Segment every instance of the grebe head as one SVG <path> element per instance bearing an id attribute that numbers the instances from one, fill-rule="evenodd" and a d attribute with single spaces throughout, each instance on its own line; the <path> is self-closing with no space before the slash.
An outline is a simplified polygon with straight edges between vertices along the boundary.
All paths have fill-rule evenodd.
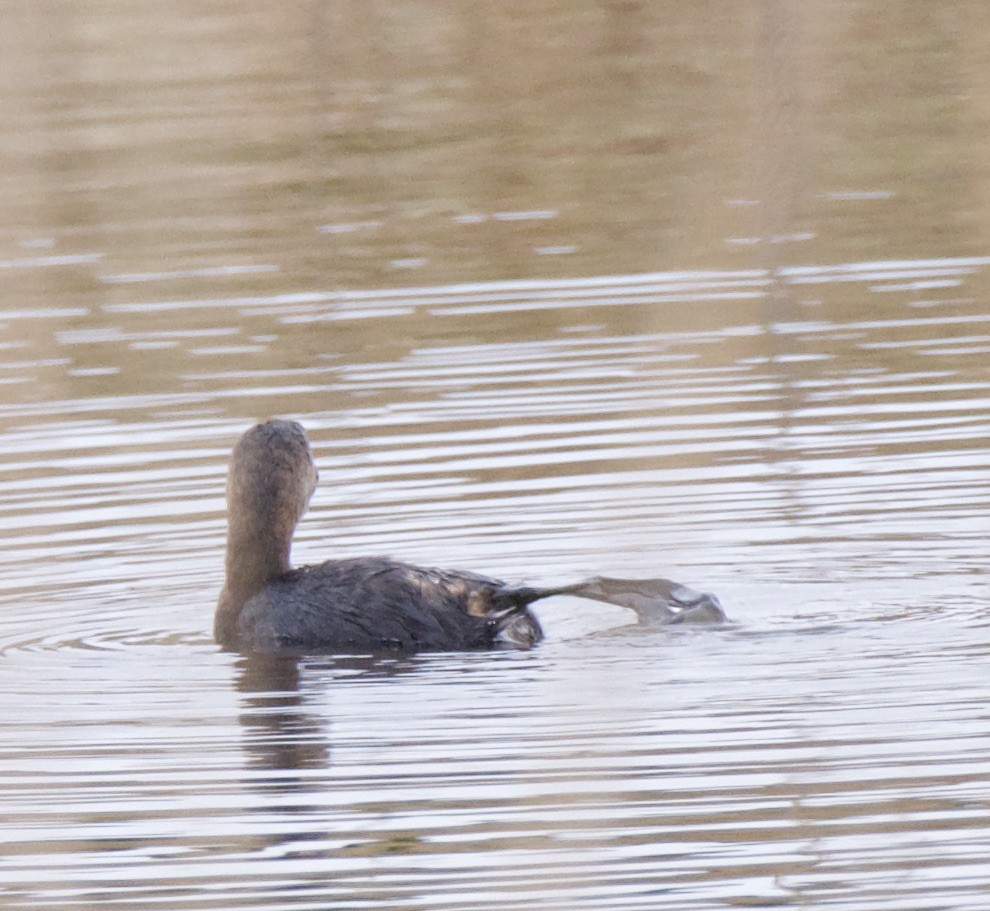
<path id="1" fill-rule="evenodd" d="M 296 525 L 304 513 L 317 484 L 318 476 L 303 428 L 296 422 L 276 419 L 257 425 L 244 433 L 234 448 L 229 468 L 227 487 L 228 520 L 230 527 L 254 528 L 278 540 L 290 540 Z"/>
<path id="2" fill-rule="evenodd" d="M 298 423 L 284 420 L 270 420 L 246 431 L 234 447 L 229 467 L 227 486 L 228 533 L 226 555 L 226 576 L 216 628 L 225 632 L 246 600 L 291 568 L 290 553 L 293 533 L 309 502 L 318 478 L 304 431 Z"/>

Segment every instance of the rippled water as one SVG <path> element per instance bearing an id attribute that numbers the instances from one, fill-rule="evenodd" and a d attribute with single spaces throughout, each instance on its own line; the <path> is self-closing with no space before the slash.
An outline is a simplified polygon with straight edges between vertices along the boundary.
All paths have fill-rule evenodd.
<path id="1" fill-rule="evenodd" d="M 9 908 L 711 909 L 715 908 L 984 909 L 990 877 L 988 541 L 990 490 L 990 243 L 976 158 L 983 64 L 978 14 L 884 5 L 889 40 L 873 29 L 879 4 L 850 1 L 791 22 L 772 1 L 713 25 L 703 5 L 678 26 L 640 5 L 566 6 L 517 12 L 527 38 L 506 14 L 396 4 L 371 23 L 360 5 L 318 2 L 302 17 L 263 14 L 233 3 L 112 15 L 109 6 L 23 5 L 6 108 L 0 272 L 0 683 L 6 707 L 0 733 L 0 903 Z M 671 577 L 718 593 L 734 623 L 720 630 L 642 630 L 624 610 L 568 598 L 538 605 L 549 639 L 533 652 L 260 662 L 218 652 L 209 635 L 222 569 L 225 459 L 250 421 L 277 413 L 304 422 L 322 479 L 293 551 L 297 562 L 368 552 L 548 584 L 598 573 Z M 804 50 L 804 108 L 780 142 L 760 146 L 761 131 L 790 105 L 771 86 Z M 864 60 L 874 77 L 870 123 L 857 120 Z M 745 88 L 757 117 L 725 125 Z M 339 56 L 321 56 L 343 22 L 350 30 Z"/>

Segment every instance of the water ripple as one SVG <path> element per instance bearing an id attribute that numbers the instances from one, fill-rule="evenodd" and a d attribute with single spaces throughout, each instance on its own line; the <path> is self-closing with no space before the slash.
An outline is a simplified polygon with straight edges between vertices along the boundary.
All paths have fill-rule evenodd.
<path id="1" fill-rule="evenodd" d="M 970 303 L 919 318 L 891 293 L 868 320 L 826 302 L 783 322 L 755 308 L 774 280 L 839 294 L 880 281 L 977 280 L 983 260 L 824 266 L 781 273 L 684 273 L 364 292 L 105 305 L 113 324 L 56 324 L 53 347 L 6 363 L 12 391 L 39 381 L 96 384 L 127 375 L 129 353 L 179 352 L 186 361 L 176 381 L 113 392 L 83 385 L 41 399 L 15 394 L 0 405 L 0 676 L 11 704 L 0 748 L 8 861 L 0 873 L 12 907 L 300 907 L 500 909 L 703 909 L 718 903 L 920 908 L 933 893 L 953 907 L 983 907 L 985 734 L 987 423 L 984 316 Z M 370 551 L 534 581 L 565 581 L 594 573 L 676 577 L 719 592 L 736 624 L 718 632 L 644 630 L 627 611 L 564 598 L 539 606 L 549 639 L 534 653 L 260 662 L 220 653 L 208 634 L 221 571 L 224 469 L 230 446 L 249 421 L 272 411 L 304 419 L 323 481 L 294 547 L 298 562 Z M 436 329 L 428 342 L 289 357 L 323 321 L 373 314 L 399 328 L 412 310 Z M 457 317 L 571 320 L 494 342 L 442 336 Z M 635 324 L 590 324 L 588 308 L 636 311 Z M 174 323 L 200 310 L 210 317 L 203 325 Z M 704 294 L 706 316 L 684 302 Z"/>

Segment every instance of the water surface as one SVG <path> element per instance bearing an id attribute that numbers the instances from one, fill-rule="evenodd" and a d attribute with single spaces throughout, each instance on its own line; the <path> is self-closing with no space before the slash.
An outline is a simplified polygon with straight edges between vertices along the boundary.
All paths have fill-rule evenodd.
<path id="1" fill-rule="evenodd" d="M 0 290 L 0 686 L 7 707 L 0 733 L 0 888 L 5 908 L 442 909 L 983 908 L 990 871 L 987 572 L 990 489 L 990 228 L 986 216 L 986 15 L 978 10 L 867 2 L 672 6 L 572 2 L 493 11 L 481 4 L 315 3 L 263 11 L 232 1 L 200 5 L 13 4 L 1 37 Z M 225 459 L 240 432 L 270 414 L 301 419 L 310 435 L 322 482 L 296 542 L 297 562 L 370 552 L 545 584 L 596 574 L 669 576 L 718 593 L 735 623 L 721 630 L 642 630 L 624 610 L 561 598 L 538 607 L 549 639 L 533 652 L 260 662 L 218 652 L 209 634 L 222 568 Z"/>

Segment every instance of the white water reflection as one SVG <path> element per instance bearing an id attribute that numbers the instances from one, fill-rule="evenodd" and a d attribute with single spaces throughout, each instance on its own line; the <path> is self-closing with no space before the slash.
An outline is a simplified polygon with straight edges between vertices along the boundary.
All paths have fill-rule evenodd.
<path id="1" fill-rule="evenodd" d="M 60 698 L 11 717 L 6 773 L 51 761 L 45 776 L 12 791 L 36 823 L 15 829 L 22 864 L 6 880 L 34 905 L 111 895 L 126 905 L 153 896 L 207 907 L 215 877 L 235 874 L 255 904 L 287 900 L 264 884 L 274 876 L 313 900 L 365 901 L 359 879 L 368 874 L 394 899 L 459 907 L 458 880 L 491 907 L 598 907 L 612 888 L 618 907 L 648 907 L 661 882 L 674 908 L 728 892 L 739 897 L 843 893 L 843 870 L 855 871 L 857 900 L 883 906 L 869 883 L 911 898 L 906 879 L 923 854 L 933 886 L 965 906 L 973 884 L 969 845 L 979 813 L 963 807 L 985 772 L 980 673 L 985 519 L 988 384 L 969 324 L 984 316 L 955 302 L 953 315 L 908 319 L 904 303 L 882 319 L 822 319 L 761 329 L 724 302 L 715 326 L 622 335 L 585 324 L 550 339 L 416 347 L 394 361 L 330 360 L 320 366 L 187 372 L 192 391 L 5 405 L 1 582 L 7 611 L 2 632 L 8 691 L 26 697 L 55 688 Z M 236 704 L 222 700 L 232 662 L 208 646 L 209 613 L 219 577 L 223 463 L 243 420 L 156 411 L 266 395 L 354 395 L 352 407 L 304 414 L 327 486 L 301 532 L 298 559 L 340 552 L 378 551 L 534 579 L 610 571 L 644 576 L 664 570 L 719 591 L 740 626 L 724 634 L 644 637 L 631 631 L 601 639 L 599 609 L 571 602 L 545 608 L 551 642 L 530 657 L 422 658 L 410 679 L 381 680 L 318 665 L 295 685 L 315 704 L 262 738 L 278 755 L 325 757 L 309 774 L 291 767 L 265 784 L 261 805 L 242 776 Z M 68 330 L 55 336 L 65 357 L 8 364 L 15 376 L 72 365 L 74 350 L 160 337 L 194 353 L 206 338 L 235 338 L 237 328 L 139 330 L 124 323 L 109 330 Z M 107 876 L 104 843 L 149 839 L 162 850 L 125 849 Z M 176 796 L 186 802 L 198 836 L 168 819 Z M 863 352 L 902 356 L 912 362 L 857 366 Z M 280 317 L 272 314 L 250 329 L 275 344 Z M 40 802 L 59 808 L 62 836 L 53 841 Z M 149 729 L 136 740 L 127 732 L 137 703 Z M 921 371 L 917 358 L 942 363 L 941 349 L 960 353 L 950 364 Z M 97 757 L 108 786 L 86 776 L 87 756 Z M 129 765 L 107 768 L 107 755 L 130 755 Z M 476 692 L 468 681 L 477 666 L 487 669 Z M 88 421 L 56 419 L 69 407 Z M 768 338 L 787 347 L 758 354 Z M 873 281 L 868 268 L 841 270 Z M 615 611 L 604 629 L 627 622 Z"/>

